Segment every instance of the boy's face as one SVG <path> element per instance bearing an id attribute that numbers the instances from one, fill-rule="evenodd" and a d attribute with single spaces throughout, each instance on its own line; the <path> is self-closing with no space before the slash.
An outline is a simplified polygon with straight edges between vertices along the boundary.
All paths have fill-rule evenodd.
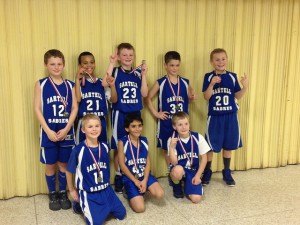
<path id="1" fill-rule="evenodd" d="M 93 74 L 95 67 L 95 61 L 94 57 L 90 55 L 85 55 L 87 56 L 82 56 L 81 58 L 81 62 L 80 66 L 82 66 L 84 68 L 87 73 L 92 74 Z"/>
<path id="2" fill-rule="evenodd" d="M 179 72 L 180 65 L 180 61 L 179 60 L 175 60 L 174 59 L 170 60 L 167 64 L 164 64 L 165 68 L 166 71 L 168 75 L 177 76 Z"/>
<path id="3" fill-rule="evenodd" d="M 219 53 L 215 53 L 213 56 L 212 61 L 211 59 L 211 64 L 217 72 L 222 72 L 226 70 L 228 60 L 227 62 L 227 55 L 223 52 Z"/>
<path id="4" fill-rule="evenodd" d="M 142 123 L 139 121 L 134 120 L 132 123 L 130 123 L 129 127 L 124 129 L 131 135 L 136 138 L 138 138 L 141 134 L 143 127 Z"/>
<path id="5" fill-rule="evenodd" d="M 118 59 L 120 62 L 120 63 L 122 66 L 131 67 L 132 63 L 133 65 L 134 59 L 134 51 L 132 49 L 128 49 L 124 48 L 123 50 L 122 48 L 118 55 Z"/>
<path id="6" fill-rule="evenodd" d="M 82 128 L 82 132 L 85 133 L 87 139 L 97 139 L 101 132 L 101 125 L 99 120 L 95 119 L 90 119 L 88 120 L 87 120 Z"/>
<path id="7" fill-rule="evenodd" d="M 64 68 L 64 64 L 62 58 L 56 57 L 50 57 L 47 62 L 47 64 L 45 64 L 45 66 L 47 69 L 50 75 L 55 76 L 61 76 L 62 73 Z"/>
<path id="8" fill-rule="evenodd" d="M 173 127 L 178 133 L 180 137 L 188 137 L 189 135 L 190 127 L 189 120 L 186 118 L 182 118 L 184 119 L 178 119 Z"/>

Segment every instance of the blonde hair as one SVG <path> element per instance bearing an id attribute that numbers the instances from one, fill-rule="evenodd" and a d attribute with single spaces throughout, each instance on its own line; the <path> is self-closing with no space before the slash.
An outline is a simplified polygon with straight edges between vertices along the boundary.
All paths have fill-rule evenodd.
<path id="1" fill-rule="evenodd" d="M 178 112 L 173 115 L 172 120 L 172 125 L 176 125 L 176 124 L 178 120 L 185 119 L 185 117 L 188 121 L 189 119 L 189 115 L 187 113 L 180 111 L 182 112 Z"/>
<path id="2" fill-rule="evenodd" d="M 85 127 L 85 124 L 90 120 L 98 120 L 100 123 L 101 126 L 101 122 L 100 119 L 97 115 L 93 114 L 89 114 L 91 113 L 87 114 L 82 118 L 82 127 Z"/>
<path id="3" fill-rule="evenodd" d="M 221 53 L 225 53 L 225 54 L 227 58 L 227 53 L 225 49 L 219 48 L 217 48 L 213 50 L 210 54 L 210 61 L 214 60 L 213 59 L 214 54 Z"/>

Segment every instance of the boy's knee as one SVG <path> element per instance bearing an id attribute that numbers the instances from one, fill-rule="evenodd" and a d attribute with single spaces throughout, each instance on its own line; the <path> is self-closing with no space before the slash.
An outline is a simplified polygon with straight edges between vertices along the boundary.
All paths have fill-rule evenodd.
<path id="1" fill-rule="evenodd" d="M 183 175 L 184 175 L 184 170 L 182 166 L 178 166 L 178 165 L 176 166 L 172 169 L 171 174 L 172 179 L 179 180 L 181 180 Z"/>
<path id="2" fill-rule="evenodd" d="M 159 200 L 163 198 L 164 196 L 164 192 L 162 188 L 158 189 L 160 190 L 156 190 L 158 191 L 156 192 L 154 197 L 157 199 L 159 199 Z"/>
<path id="3" fill-rule="evenodd" d="M 133 211 L 135 211 L 137 213 L 143 213 L 145 210 L 145 205 L 144 204 L 140 204 L 138 205 L 134 205 L 136 206 L 132 207 Z"/>
<path id="4" fill-rule="evenodd" d="M 200 202 L 202 197 L 201 195 L 193 195 L 189 196 L 190 200 L 194 203 L 196 204 Z"/>

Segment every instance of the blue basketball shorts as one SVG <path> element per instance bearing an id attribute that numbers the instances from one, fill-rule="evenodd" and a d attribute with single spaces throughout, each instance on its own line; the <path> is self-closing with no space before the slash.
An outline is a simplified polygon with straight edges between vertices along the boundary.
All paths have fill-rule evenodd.
<path id="1" fill-rule="evenodd" d="M 157 131 L 157 147 L 163 150 L 166 150 L 167 152 L 168 148 L 167 143 L 169 138 L 173 135 L 174 130 L 173 128 L 171 119 L 168 119 L 164 120 L 158 120 Z"/>
<path id="2" fill-rule="evenodd" d="M 183 180 L 184 184 L 184 191 L 185 195 L 203 195 L 203 188 L 202 183 L 201 183 L 197 185 L 192 184 L 192 180 L 196 174 L 197 172 L 197 170 L 189 170 L 185 168 L 183 168 L 185 173 L 182 180 Z M 170 171 L 175 167 L 172 164 Z"/>
<path id="3" fill-rule="evenodd" d="M 242 142 L 240 132 L 240 130 L 237 113 L 230 113 L 232 114 L 216 115 L 218 116 L 213 115 L 209 116 L 207 120 L 207 128 L 205 136 L 205 138 L 212 150 L 217 153 L 221 151 L 221 149 L 230 150 L 235 150 L 242 146 Z"/>
<path id="4" fill-rule="evenodd" d="M 86 220 L 86 224 L 93 224 L 98 225 L 103 224 L 107 217 L 111 214 L 116 218 L 120 220 L 124 219 L 126 215 L 126 210 L 122 203 L 117 196 L 110 185 L 106 189 L 96 192 L 87 192 L 79 189 L 80 204 Z"/>
<path id="5" fill-rule="evenodd" d="M 101 124 L 102 127 L 100 136 L 98 137 L 98 141 L 107 143 L 108 142 L 107 135 L 107 129 L 106 118 L 101 116 L 100 118 Z M 78 144 L 84 140 L 86 139 L 86 137 L 84 133 L 83 133 L 81 129 L 82 127 L 82 119 L 79 119 L 77 128 L 76 133 L 76 144 Z"/>
<path id="6" fill-rule="evenodd" d="M 117 146 L 118 140 L 127 135 L 127 133 L 124 126 L 125 119 L 128 114 L 136 114 L 141 115 L 141 112 L 139 111 L 127 113 L 117 110 L 113 110 L 112 113 L 112 132 L 111 145 L 111 149 L 117 149 Z"/>
<path id="7" fill-rule="evenodd" d="M 41 147 L 40 152 L 40 162 L 44 164 L 54 164 L 58 162 L 67 163 L 69 159 L 71 153 L 74 146 L 70 146 L 62 147 L 57 144 L 56 146 L 50 147 Z"/>
<path id="8" fill-rule="evenodd" d="M 134 182 L 130 180 L 127 176 L 123 175 L 122 177 L 125 190 L 127 194 L 129 200 L 137 196 L 142 196 L 144 195 L 140 193 L 138 188 L 134 183 Z M 150 174 L 149 173 L 149 177 L 147 183 L 147 190 L 153 183 L 158 182 L 156 178 Z"/>

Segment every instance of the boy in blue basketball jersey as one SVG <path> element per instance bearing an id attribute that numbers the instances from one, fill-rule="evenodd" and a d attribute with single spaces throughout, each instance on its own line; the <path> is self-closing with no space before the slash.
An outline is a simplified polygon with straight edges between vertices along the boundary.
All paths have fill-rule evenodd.
<path id="1" fill-rule="evenodd" d="M 89 113 L 95 114 L 100 117 L 101 123 L 102 131 L 99 137 L 99 141 L 107 142 L 106 116 L 108 111 L 107 102 L 106 98 L 109 98 L 110 93 L 103 88 L 102 83 L 102 79 L 98 79 L 94 74 L 95 66 L 95 59 L 92 53 L 88 52 L 83 52 L 79 55 L 78 59 L 79 71 L 78 69 L 75 85 L 75 90 L 77 101 L 79 102 L 78 119 L 79 119 L 76 134 L 77 144 L 85 139 L 85 136 L 81 129 L 81 120 L 83 116 Z"/>
<path id="2" fill-rule="evenodd" d="M 134 69 L 133 66 L 135 53 L 132 45 L 128 43 L 122 43 L 118 45 L 116 53 L 110 57 L 110 63 L 106 75 L 103 80 L 103 85 L 112 87 L 111 88 L 112 116 L 112 127 L 113 133 L 111 141 L 111 149 L 117 149 L 118 140 L 126 135 L 126 131 L 124 128 L 124 123 L 126 115 L 131 114 L 140 114 L 144 104 L 142 103 L 143 97 L 146 97 L 148 93 L 148 88 L 146 79 L 147 67 L 145 63 Z M 115 182 L 115 191 L 121 193 L 123 187 L 121 174 L 118 167 L 117 151 L 115 151 L 115 167 L 116 171 Z M 120 67 L 114 67 L 114 65 L 118 60 L 120 64 Z M 113 82 L 113 86 L 109 84 Z"/>
<path id="3" fill-rule="evenodd" d="M 202 90 L 204 94 L 204 98 L 208 101 L 208 111 L 207 130 L 205 135 L 206 139 L 212 150 L 208 154 L 208 160 L 207 165 L 203 174 L 202 181 L 203 185 L 208 185 L 212 174 L 211 167 L 211 163 L 213 156 L 213 152 L 219 153 L 223 149 L 224 170 L 222 171 L 223 179 L 228 186 L 235 186 L 235 182 L 231 175 L 230 165 L 231 151 L 243 146 L 241 139 L 237 113 L 238 107 L 236 100 L 241 98 L 245 93 L 248 87 L 248 79 L 246 75 L 240 80 L 244 88 L 240 87 L 236 74 L 232 72 L 226 71 L 226 68 L 228 60 L 226 51 L 223 49 L 214 49 L 210 55 L 210 61 L 215 70 L 205 75 Z"/>
<path id="4" fill-rule="evenodd" d="M 148 153 L 148 142 L 146 137 L 141 136 L 143 125 L 142 119 L 139 115 L 135 114 L 130 114 L 126 116 L 124 125 L 126 130 L 129 133 L 119 140 L 118 145 L 118 154 L 119 162 L 123 175 L 123 181 L 126 195 L 128 196 L 130 206 L 134 211 L 139 213 L 145 211 L 145 207 L 143 195 L 148 189 L 150 191 L 151 195 L 158 199 L 163 198 L 164 192 L 161 186 L 157 181 L 155 177 L 150 174 L 150 159 Z"/>
<path id="5" fill-rule="evenodd" d="M 200 177 L 206 165 L 207 159 L 207 154 L 210 150 L 210 148 L 203 136 L 196 132 L 190 131 L 189 116 L 184 112 L 177 112 L 172 118 L 173 129 L 177 131 L 172 134 L 168 141 L 168 152 L 172 165 L 170 174 L 172 179 L 175 184 L 173 187 L 173 193 L 174 197 L 182 199 L 183 195 L 181 183 L 181 179 L 184 183 L 184 194 L 194 203 L 199 203 L 203 194 L 203 190 Z"/>
<path id="6" fill-rule="evenodd" d="M 41 127 L 40 134 L 40 143 L 41 149 L 40 156 L 40 160 L 45 166 L 45 175 L 49 193 L 49 207 L 51 210 L 68 209 L 72 206 L 67 196 L 66 187 L 66 176 L 65 174 L 67 163 L 73 147 L 75 145 L 73 124 L 78 110 L 74 87 L 74 83 L 68 80 L 62 78 L 62 73 L 64 68 L 65 62 L 63 54 L 59 50 L 53 49 L 46 52 L 44 56 L 44 60 L 45 66 L 49 74 L 49 76 L 36 82 L 35 86 L 34 105 L 35 112 Z M 59 170 L 58 172 L 59 192 L 56 192 L 56 175 L 57 165 Z"/>
<path id="7" fill-rule="evenodd" d="M 149 92 L 147 99 L 147 104 L 152 114 L 157 120 L 157 140 L 158 138 L 157 147 L 162 149 L 164 154 L 167 165 L 170 165 L 170 160 L 167 153 L 168 145 L 167 147 L 167 142 L 170 136 L 172 136 L 173 130 L 171 119 L 174 114 L 181 111 L 188 113 L 189 109 L 189 100 L 194 100 L 196 97 L 195 93 L 193 89 L 189 84 L 189 80 L 178 75 L 180 66 L 181 59 L 179 53 L 175 51 L 170 51 L 165 54 L 164 60 L 165 62 L 164 66 L 168 74 L 157 80 Z M 158 107 L 157 109 L 153 106 L 152 99 L 157 93 L 158 97 Z"/>
<path id="8" fill-rule="evenodd" d="M 94 224 L 98 225 L 103 224 L 106 218 L 111 214 L 115 217 L 120 220 L 124 219 L 126 215 L 126 209 L 116 195 L 110 184 L 110 162 L 109 149 L 106 142 L 99 142 L 98 138 L 101 132 L 101 124 L 100 119 L 97 115 L 91 114 L 87 114 L 82 119 L 82 131 L 86 134 L 86 139 L 77 145 L 73 150 L 68 163 L 67 172 L 67 178 L 69 190 L 72 197 L 75 201 L 79 202 L 87 224 Z M 75 183 L 76 189 L 73 185 L 72 174 L 75 174 Z"/>

